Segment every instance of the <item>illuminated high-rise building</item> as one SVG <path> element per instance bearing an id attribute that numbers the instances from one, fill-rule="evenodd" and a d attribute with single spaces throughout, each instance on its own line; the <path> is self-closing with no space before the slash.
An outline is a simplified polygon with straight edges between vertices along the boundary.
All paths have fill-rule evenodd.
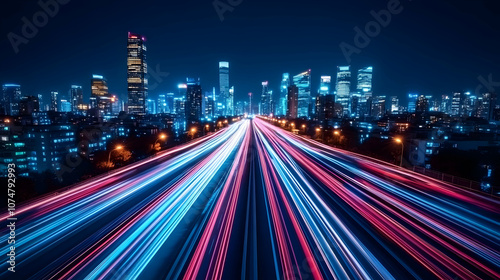
<path id="1" fill-rule="evenodd" d="M 462 104 L 464 97 L 463 99 L 464 94 L 461 92 L 455 92 L 453 95 L 453 97 L 451 103 L 451 116 L 456 117 L 457 117 L 461 116 L 463 112 Z"/>
<path id="2" fill-rule="evenodd" d="M 34 96 L 24 96 L 26 97 L 22 97 L 20 102 L 19 103 L 19 114 L 24 116 L 28 116 L 35 112 L 39 112 L 40 109 L 38 97 Z"/>
<path id="3" fill-rule="evenodd" d="M 376 97 L 372 97 L 371 112 L 372 117 L 376 118 L 380 118 L 384 116 L 385 114 L 386 100 L 386 96 L 374 96 Z"/>
<path id="4" fill-rule="evenodd" d="M 230 96 L 229 77 L 229 62 L 219 62 L 219 95 L 216 102 L 223 104 L 223 108 L 218 108 L 222 110 L 219 115 L 231 115 L 233 111 L 233 100 Z"/>
<path id="5" fill-rule="evenodd" d="M 58 111 L 58 102 L 59 104 L 58 95 L 59 93 L 56 91 L 52 91 L 51 94 L 51 100 L 50 107 L 50 111 Z"/>
<path id="6" fill-rule="evenodd" d="M 373 67 L 366 67 L 358 70 L 357 85 L 357 91 L 361 96 L 361 101 L 363 102 L 367 100 L 368 98 L 372 97 L 372 87 L 373 71 Z"/>
<path id="7" fill-rule="evenodd" d="M 128 73 L 127 77 L 128 85 L 128 113 L 136 115 L 146 115 L 146 108 L 147 92 L 148 88 L 146 55 L 147 49 L 145 43 L 145 39 L 142 35 L 134 34 L 128 32 L 127 59 Z"/>
<path id="8" fill-rule="evenodd" d="M 336 92 L 336 103 L 342 105 L 342 116 L 350 116 L 350 108 L 349 104 L 350 98 L 351 76 L 350 66 L 338 66 L 337 69 Z"/>
<path id="9" fill-rule="evenodd" d="M 287 114 L 287 100 L 288 88 L 290 85 L 290 77 L 289 73 L 284 73 L 282 76 L 281 86 L 280 91 L 280 95 L 277 108 L 277 115 L 284 116 L 288 115 Z"/>
<path id="10" fill-rule="evenodd" d="M 147 115 L 148 114 L 157 114 L 156 108 L 156 104 L 155 100 L 151 99 L 148 99 L 146 102 Z"/>
<path id="11" fill-rule="evenodd" d="M 235 89 L 233 85 L 229 90 L 229 95 L 227 105 L 227 115 L 232 116 L 234 115 L 234 95 Z"/>
<path id="12" fill-rule="evenodd" d="M 320 85 L 319 92 L 318 90 L 319 95 L 327 95 L 331 94 L 331 80 L 332 80 L 331 76 L 321 76 Z"/>
<path id="13" fill-rule="evenodd" d="M 266 81 L 262 83 L 262 92 L 261 96 L 260 113 L 262 115 L 270 115 L 272 112 L 272 93 L 269 89 L 269 83 L 270 82 Z"/>
<path id="14" fill-rule="evenodd" d="M 392 96 L 391 99 L 391 114 L 399 114 L 399 98 L 396 96 Z"/>
<path id="15" fill-rule="evenodd" d="M 202 108 L 203 96 L 200 79 L 187 78 L 187 88 L 186 97 L 185 110 L 186 120 L 188 124 L 195 122 L 199 122 L 203 116 Z"/>
<path id="16" fill-rule="evenodd" d="M 410 93 L 408 96 L 408 112 L 411 113 L 415 113 L 416 111 L 417 100 L 419 96 L 418 94 L 414 94 Z"/>
<path id="17" fill-rule="evenodd" d="M 298 98 L 297 117 L 309 117 L 310 104 L 311 100 L 311 71 L 310 69 L 293 77 L 293 81 L 294 85 L 298 88 Z"/>
<path id="18" fill-rule="evenodd" d="M 91 97 L 92 107 L 97 109 L 98 117 L 102 117 L 106 115 L 110 115 L 112 110 L 112 96 L 109 92 L 107 82 L 103 76 L 99 75 L 93 75 L 91 81 Z"/>
<path id="19" fill-rule="evenodd" d="M 75 113 L 79 111 L 78 109 L 83 103 L 83 93 L 82 86 L 74 85 L 72 85 L 70 91 L 70 96 L 71 110 L 74 114 Z"/>
<path id="20" fill-rule="evenodd" d="M 4 113 L 7 115 L 15 116 L 19 114 L 19 103 L 21 99 L 21 86 L 16 84 L 4 84 L 3 87 L 2 106 L 3 104 Z"/>
<path id="21" fill-rule="evenodd" d="M 165 94 L 160 94 L 157 101 L 157 113 L 161 114 L 166 113 L 167 113 L 167 109 L 166 96 Z"/>
<path id="22" fill-rule="evenodd" d="M 60 112 L 71 112 L 72 110 L 72 105 L 70 101 L 70 100 L 65 99 L 61 99 L 60 102 Z"/>

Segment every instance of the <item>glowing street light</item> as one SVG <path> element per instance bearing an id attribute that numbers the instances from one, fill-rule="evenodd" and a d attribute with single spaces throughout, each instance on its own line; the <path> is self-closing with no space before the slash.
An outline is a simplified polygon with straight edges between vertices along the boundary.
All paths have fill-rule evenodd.
<path id="1" fill-rule="evenodd" d="M 167 139 L 167 135 L 165 133 L 161 133 L 157 139 L 156 140 L 153 147 L 154 149 L 156 148 L 156 144 L 157 144 L 159 140 L 165 140 Z"/>
<path id="2" fill-rule="evenodd" d="M 116 149 L 114 149 L 109 152 L 108 159 L 108 169 L 110 168 L 111 162 L 111 155 L 113 151 L 118 150 L 122 150 L 123 148 L 123 146 L 119 145 L 118 145 L 114 148 Z"/>
<path id="3" fill-rule="evenodd" d="M 334 135 L 336 136 L 340 136 L 340 132 L 336 130 L 335 132 L 334 130 Z"/>

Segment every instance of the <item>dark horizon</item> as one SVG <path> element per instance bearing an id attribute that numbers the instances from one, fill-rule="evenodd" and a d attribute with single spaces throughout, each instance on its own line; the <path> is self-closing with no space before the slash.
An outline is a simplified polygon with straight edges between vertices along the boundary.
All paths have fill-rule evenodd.
<path id="1" fill-rule="evenodd" d="M 22 17 L 32 20 L 34 14 L 42 10 L 36 1 L 7 4 L 2 17 L 2 25 L 0 83 L 16 83 L 21 85 L 23 95 L 43 94 L 46 102 L 51 91 L 58 91 L 64 97 L 72 84 L 83 86 L 86 103 L 90 94 L 91 74 L 102 74 L 108 81 L 110 92 L 125 100 L 127 96 L 126 67 L 126 32 L 138 33 L 146 37 L 149 70 L 168 72 L 168 77 L 160 76 L 159 80 L 150 77 L 149 97 L 156 98 L 159 93 L 177 92 L 176 86 L 187 77 L 200 77 L 204 93 L 218 87 L 218 61 L 230 61 L 230 85 L 235 87 L 235 101 L 246 100 L 248 92 L 261 93 L 261 81 L 269 81 L 271 90 L 278 93 L 282 73 L 289 72 L 292 76 L 312 68 L 312 94 L 316 95 L 321 75 L 330 75 L 335 80 L 336 66 L 351 65 L 353 79 L 351 90 L 355 89 L 356 70 L 365 66 L 374 66 L 374 95 L 398 96 L 403 99 L 410 92 L 437 96 L 459 90 L 474 92 L 482 84 L 478 77 L 488 80 L 490 75 L 494 82 L 500 79 L 497 45 L 500 32 L 500 24 L 495 19 L 494 1 L 442 1 L 430 4 L 423 1 L 400 1 L 401 12 L 392 16 L 390 24 L 381 30 L 359 54 L 353 54 L 351 64 L 346 60 L 339 46 L 343 42 L 354 45 L 355 27 L 364 28 L 367 23 L 374 20 L 370 12 L 384 10 L 391 1 L 358 1 L 347 3 L 333 3 L 325 1 L 280 1 L 271 3 L 262 1 L 243 1 L 232 10 L 224 13 L 222 22 L 211 1 L 191 1 L 168 3 L 147 0 L 141 2 L 140 7 L 133 6 L 131 1 L 72 1 L 60 6 L 58 13 L 47 22 L 27 44 L 20 44 L 17 55 L 7 37 L 12 32 L 21 35 Z"/>

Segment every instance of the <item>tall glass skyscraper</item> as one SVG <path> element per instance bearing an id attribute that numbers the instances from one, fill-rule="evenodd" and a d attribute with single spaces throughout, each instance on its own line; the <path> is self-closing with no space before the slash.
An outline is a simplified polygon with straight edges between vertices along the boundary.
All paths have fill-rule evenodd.
<path id="1" fill-rule="evenodd" d="M 329 95 L 331 92 L 331 76 L 321 76 L 320 85 L 320 87 L 318 93 L 321 95 Z"/>
<path id="2" fill-rule="evenodd" d="M 269 83 L 270 82 L 266 81 L 262 83 L 262 93 L 261 97 L 260 114 L 263 115 L 270 115 L 272 112 L 272 93 L 269 89 Z"/>
<path id="3" fill-rule="evenodd" d="M 350 66 L 338 66 L 337 69 L 336 93 L 336 103 L 340 104 L 342 107 L 343 116 L 350 116 L 350 108 L 349 104 L 350 98 L 351 76 Z"/>
<path id="4" fill-rule="evenodd" d="M 233 101 L 230 96 L 229 89 L 230 91 L 229 84 L 229 62 L 219 62 L 219 96 L 217 102 L 222 103 L 223 105 L 222 112 L 217 112 L 221 115 L 232 115 L 233 109 Z"/>
<path id="5" fill-rule="evenodd" d="M 287 102 L 288 96 L 287 98 L 288 92 L 288 88 L 290 85 L 290 77 L 289 73 L 283 73 L 282 78 L 281 84 L 280 93 L 279 103 L 277 107 L 278 111 L 277 110 L 277 115 L 286 116 L 287 114 Z"/>
<path id="6" fill-rule="evenodd" d="M 310 69 L 293 77 L 294 85 L 296 85 L 298 89 L 298 107 L 297 111 L 298 117 L 309 117 L 309 111 L 311 99 L 311 71 Z"/>
<path id="7" fill-rule="evenodd" d="M 59 104 L 58 95 L 59 93 L 56 91 L 52 91 L 51 94 L 51 98 L 50 111 L 58 111 L 58 102 Z"/>
<path id="8" fill-rule="evenodd" d="M 188 124 L 195 122 L 199 122 L 203 115 L 202 109 L 203 95 L 201 86 L 200 79 L 187 78 L 187 88 L 186 97 L 185 110 L 186 120 Z"/>
<path id="9" fill-rule="evenodd" d="M 71 104 L 71 112 L 75 113 L 78 112 L 79 108 L 83 103 L 83 93 L 82 86 L 74 85 L 72 85 L 70 91 L 70 100 L 69 100 Z"/>
<path id="10" fill-rule="evenodd" d="M 112 110 L 112 97 L 109 93 L 107 82 L 102 75 L 93 75 L 91 81 L 91 95 L 93 101 L 95 99 L 93 106 L 93 108 L 97 108 L 100 117 L 111 114 Z"/>
<path id="11" fill-rule="evenodd" d="M 4 84 L 3 87 L 2 105 L 3 105 L 4 113 L 7 115 L 15 116 L 19 114 L 19 103 L 21 99 L 21 86 L 16 84 Z"/>
<path id="12" fill-rule="evenodd" d="M 410 93 L 408 96 L 408 112 L 410 113 L 414 113 L 416 112 L 416 108 L 417 100 L 419 96 L 418 94 L 414 94 Z"/>
<path id="13" fill-rule="evenodd" d="M 128 77 L 128 113 L 136 115 L 146 115 L 146 105 L 148 85 L 147 74 L 146 52 L 145 39 L 144 37 L 137 34 L 133 34 L 129 32 L 128 34 L 127 55 Z"/>
<path id="14" fill-rule="evenodd" d="M 357 91 L 361 96 L 362 102 L 366 101 L 367 99 L 372 97 L 372 87 L 373 71 L 373 67 L 366 67 L 358 70 L 357 85 Z"/>

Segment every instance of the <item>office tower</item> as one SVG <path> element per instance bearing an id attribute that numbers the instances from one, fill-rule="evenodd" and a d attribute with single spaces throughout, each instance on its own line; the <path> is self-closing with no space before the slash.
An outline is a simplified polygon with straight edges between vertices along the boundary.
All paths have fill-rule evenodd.
<path id="1" fill-rule="evenodd" d="M 372 97 L 372 87 L 373 71 L 373 67 L 366 67 L 358 70 L 357 85 L 357 92 L 361 95 L 362 101 L 363 102 L 367 99 L 371 97 Z"/>
<path id="2" fill-rule="evenodd" d="M 376 97 L 372 97 L 371 114 L 372 117 L 376 118 L 380 118 L 384 116 L 385 114 L 385 110 L 386 104 L 385 106 L 386 100 L 386 96 L 374 96 Z"/>
<path id="3" fill-rule="evenodd" d="M 299 74 L 293 77 L 294 84 L 298 89 L 298 98 L 297 113 L 297 117 L 309 117 L 309 113 L 311 97 L 311 70 L 309 70 Z"/>
<path id="4" fill-rule="evenodd" d="M 39 104 L 39 110 L 40 112 L 45 111 L 45 104 L 43 100 L 43 95 L 41 94 L 39 94 L 37 95 Z"/>
<path id="5" fill-rule="evenodd" d="M 320 95 L 316 97 L 316 117 L 318 121 L 323 121 L 327 120 L 332 119 L 335 117 L 335 97 L 333 94 L 329 94 L 325 95 L 321 94 Z"/>
<path id="6" fill-rule="evenodd" d="M 476 116 L 480 118 L 483 118 L 490 121 L 495 119 L 494 118 L 494 114 L 496 102 L 496 94 L 494 93 L 483 93 L 479 99 L 478 100 L 478 106 Z"/>
<path id="7" fill-rule="evenodd" d="M 166 113 L 173 114 L 175 113 L 174 108 L 174 93 L 170 92 L 166 94 L 166 105 L 167 103 Z"/>
<path id="8" fill-rule="evenodd" d="M 19 114 L 24 116 L 29 115 L 30 115 L 34 112 L 39 112 L 40 110 L 40 106 L 38 97 L 34 96 L 25 96 L 27 97 L 22 97 L 20 102 L 19 103 Z"/>
<path id="9" fill-rule="evenodd" d="M 261 98 L 260 111 L 260 115 L 268 115 L 272 114 L 272 94 L 269 89 L 269 83 L 270 82 L 266 81 L 262 83 L 262 91 Z"/>
<path id="10" fill-rule="evenodd" d="M 21 86 L 16 84 L 4 84 L 3 87 L 2 106 L 4 110 L 3 110 L 6 115 L 9 115 L 14 116 L 19 115 L 19 103 L 21 99 Z"/>
<path id="11" fill-rule="evenodd" d="M 112 115 L 117 115 L 122 111 L 124 111 L 124 102 L 120 100 L 119 99 L 116 95 L 112 95 L 111 100 L 112 100 L 111 111 Z"/>
<path id="12" fill-rule="evenodd" d="M 61 99 L 60 102 L 60 112 L 72 112 L 72 106 L 71 102 L 67 99 Z"/>
<path id="13" fill-rule="evenodd" d="M 411 113 L 415 113 L 416 111 L 416 106 L 417 100 L 419 96 L 418 94 L 414 94 L 410 93 L 408 96 L 408 112 Z"/>
<path id="14" fill-rule="evenodd" d="M 463 93 L 461 92 L 455 92 L 453 95 L 453 97 L 451 103 L 451 116 L 456 117 L 458 117 L 462 115 L 462 107 Z"/>
<path id="15" fill-rule="evenodd" d="M 102 117 L 106 115 L 110 115 L 112 108 L 112 97 L 109 93 L 107 82 L 102 75 L 93 75 L 91 81 L 91 98 L 92 108 L 97 110 L 96 112 L 98 117 Z"/>
<path id="16" fill-rule="evenodd" d="M 184 119 L 186 116 L 186 109 L 185 111 L 186 103 L 186 96 L 182 96 L 184 97 L 180 97 L 174 98 L 174 114 L 176 114 L 178 118 L 180 118 Z"/>
<path id="17" fill-rule="evenodd" d="M 427 96 L 421 95 L 417 98 L 416 105 L 416 107 L 415 112 L 420 113 L 425 113 L 429 112 L 429 99 L 425 97 Z"/>
<path id="18" fill-rule="evenodd" d="M 475 113 L 473 112 L 477 111 L 477 100 L 478 100 L 477 96 L 473 95 L 469 92 L 466 92 L 463 96 L 462 112 L 462 116 L 465 117 L 469 117 L 475 115 Z"/>
<path id="19" fill-rule="evenodd" d="M 253 115 L 253 110 L 252 105 L 253 107 L 252 100 L 252 96 L 253 94 L 251 92 L 247 95 L 249 95 L 249 114 L 252 115 Z"/>
<path id="20" fill-rule="evenodd" d="M 187 78 L 187 91 L 186 95 L 185 114 L 187 123 L 189 124 L 193 122 L 199 122 L 203 116 L 202 107 L 202 103 L 203 95 L 201 86 L 200 79 Z"/>
<path id="21" fill-rule="evenodd" d="M 399 98 L 396 96 L 392 96 L 391 99 L 391 114 L 399 114 Z"/>
<path id="22" fill-rule="evenodd" d="M 135 115 L 146 115 L 146 105 L 148 85 L 146 55 L 147 49 L 145 45 L 145 38 L 137 34 L 133 34 L 129 32 L 128 35 L 127 54 L 128 76 L 128 113 Z"/>
<path id="23" fill-rule="evenodd" d="M 59 104 L 58 97 L 58 92 L 54 91 L 52 91 L 51 94 L 51 100 L 50 107 L 50 111 L 58 111 L 58 102 Z"/>
<path id="24" fill-rule="evenodd" d="M 233 101 L 230 97 L 229 90 L 229 62 L 219 62 L 219 96 L 217 102 L 222 104 L 224 106 L 217 109 L 221 110 L 218 115 L 230 115 L 233 109 Z"/>
<path id="25" fill-rule="evenodd" d="M 156 104 L 155 100 L 151 99 L 148 99 L 146 103 L 146 110 L 147 114 L 157 114 L 156 108 Z"/>
<path id="26" fill-rule="evenodd" d="M 167 109 L 166 96 L 165 94 L 161 94 L 158 96 L 157 105 L 157 113 L 162 114 L 167 113 Z"/>
<path id="27" fill-rule="evenodd" d="M 363 117 L 366 110 L 364 110 L 363 105 L 367 104 L 365 103 L 367 102 L 363 102 L 362 97 L 363 96 L 356 92 L 349 94 L 351 95 L 350 102 L 350 117 L 358 118 L 361 117 L 363 111 Z"/>
<path id="28" fill-rule="evenodd" d="M 76 113 L 80 110 L 78 109 L 83 103 L 83 93 L 82 86 L 74 85 L 72 85 L 70 91 L 70 95 L 71 111 L 74 113 Z"/>
<path id="29" fill-rule="evenodd" d="M 442 95 L 440 110 L 442 112 L 447 114 L 451 114 L 452 98 L 449 97 L 451 96 L 446 95 Z"/>
<path id="30" fill-rule="evenodd" d="M 289 73 L 284 73 L 282 76 L 281 86 L 280 91 L 280 95 L 277 108 L 277 113 L 275 114 L 282 116 L 286 116 L 287 114 L 287 98 L 288 88 L 290 85 L 290 77 Z"/>
<path id="31" fill-rule="evenodd" d="M 287 117 L 290 118 L 294 119 L 298 117 L 298 100 L 299 90 L 297 86 L 296 85 L 292 85 L 288 87 L 288 91 L 287 95 L 288 97 L 287 104 L 288 102 L 287 113 Z"/>
<path id="32" fill-rule="evenodd" d="M 320 85 L 319 92 L 318 90 L 319 95 L 327 95 L 331 94 L 331 76 L 321 76 Z"/>
<path id="33" fill-rule="evenodd" d="M 336 103 L 342 105 L 342 116 L 341 117 L 350 115 L 350 110 L 349 103 L 350 99 L 351 77 L 350 66 L 338 66 L 337 69 L 336 93 Z"/>
<path id="34" fill-rule="evenodd" d="M 234 115 L 234 93 L 235 89 L 233 85 L 229 90 L 229 95 L 227 105 L 227 115 L 232 116 Z"/>
<path id="35" fill-rule="evenodd" d="M 208 119 L 212 119 L 214 117 L 214 113 L 215 103 L 213 97 L 213 92 L 205 92 L 204 103 L 205 104 L 204 111 L 204 117 Z"/>

